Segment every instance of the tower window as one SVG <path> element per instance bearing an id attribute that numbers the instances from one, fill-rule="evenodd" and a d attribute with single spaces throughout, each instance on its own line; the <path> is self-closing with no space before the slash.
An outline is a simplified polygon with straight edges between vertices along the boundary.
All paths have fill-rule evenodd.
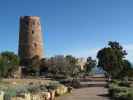
<path id="1" fill-rule="evenodd" d="M 35 21 L 33 21 L 33 25 L 35 25 Z"/>
<path id="2" fill-rule="evenodd" d="M 37 48 L 37 44 L 35 43 L 34 42 L 34 47 Z"/>
<path id="3" fill-rule="evenodd" d="M 32 30 L 32 34 L 34 34 L 34 30 Z"/>
<path id="4" fill-rule="evenodd" d="M 36 24 L 36 20 L 33 20 L 32 23 L 34 26 Z"/>
<path id="5" fill-rule="evenodd" d="M 29 23 L 26 19 L 25 24 L 28 26 Z"/>

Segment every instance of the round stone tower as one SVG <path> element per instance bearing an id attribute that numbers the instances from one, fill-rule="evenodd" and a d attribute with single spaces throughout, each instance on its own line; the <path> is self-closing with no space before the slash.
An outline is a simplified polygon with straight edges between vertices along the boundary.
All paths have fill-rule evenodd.
<path id="1" fill-rule="evenodd" d="M 21 16 L 20 19 L 20 23 L 19 38 L 19 48 L 18 52 L 20 59 L 20 64 L 24 66 L 28 65 L 29 61 L 29 59 L 33 58 L 33 57 L 37 56 L 41 59 L 43 56 L 43 43 L 42 34 L 40 21 L 40 17 L 36 16 Z"/>

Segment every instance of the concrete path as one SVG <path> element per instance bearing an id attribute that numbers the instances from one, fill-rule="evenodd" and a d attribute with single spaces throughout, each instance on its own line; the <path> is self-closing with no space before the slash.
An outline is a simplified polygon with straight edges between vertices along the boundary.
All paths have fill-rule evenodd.
<path id="1" fill-rule="evenodd" d="M 63 96 L 57 98 L 56 100 L 110 100 L 104 95 L 107 95 L 108 92 L 107 89 L 102 86 L 99 86 L 99 84 L 100 84 L 102 83 L 98 83 L 94 83 L 98 85 L 91 87 L 87 87 L 73 90 L 74 91 L 70 94 L 67 94 Z M 102 82 L 103 85 L 104 84 L 106 83 L 104 83 Z M 92 84 L 91 82 L 90 84 Z"/>

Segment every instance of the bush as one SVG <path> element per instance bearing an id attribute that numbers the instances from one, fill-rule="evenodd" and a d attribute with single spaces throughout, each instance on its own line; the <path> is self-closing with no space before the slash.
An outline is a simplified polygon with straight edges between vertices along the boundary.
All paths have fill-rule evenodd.
<path id="1" fill-rule="evenodd" d="M 133 100 L 133 92 L 130 91 L 127 96 L 127 100 Z"/>
<path id="2" fill-rule="evenodd" d="M 113 81 L 113 82 L 109 84 L 109 93 L 111 97 L 115 100 L 133 100 L 133 88 L 129 87 L 129 84 L 124 82 L 117 81 Z"/>
<path id="3" fill-rule="evenodd" d="M 121 93 L 125 93 L 129 90 L 125 87 L 121 87 L 116 84 L 113 83 L 109 85 L 109 93 L 111 97 L 116 97 L 118 93 L 123 92 Z"/>
<path id="4" fill-rule="evenodd" d="M 116 80 L 112 80 L 111 83 L 116 84 L 123 87 L 130 87 L 130 83 L 126 81 Z"/>
<path id="5" fill-rule="evenodd" d="M 119 83 L 119 86 L 130 87 L 130 84 L 127 82 L 123 81 Z"/>
<path id="6" fill-rule="evenodd" d="M 40 90 L 39 86 L 33 85 L 29 85 L 27 89 L 30 93 L 36 93 L 40 91 Z"/>
<path id="7" fill-rule="evenodd" d="M 121 81 L 119 80 L 113 80 L 110 82 L 118 85 Z"/>
<path id="8" fill-rule="evenodd" d="M 9 97 L 13 96 L 16 96 L 17 94 L 16 89 L 10 88 L 8 88 L 5 92 L 6 97 L 7 96 L 11 96 Z"/>
<path id="9" fill-rule="evenodd" d="M 72 82 L 72 87 L 76 88 L 80 88 L 81 87 L 80 80 L 76 79 L 75 78 Z"/>

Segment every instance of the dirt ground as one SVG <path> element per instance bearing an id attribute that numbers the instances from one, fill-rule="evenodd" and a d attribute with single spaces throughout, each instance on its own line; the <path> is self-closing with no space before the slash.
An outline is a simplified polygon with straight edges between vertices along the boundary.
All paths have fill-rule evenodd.
<path id="1" fill-rule="evenodd" d="M 83 88 L 72 90 L 74 91 L 70 94 L 67 94 L 63 96 L 57 98 L 57 100 L 109 100 L 107 96 L 106 96 L 108 93 L 107 89 L 102 86 L 97 85 L 99 86 L 89 87 Z M 100 83 L 96 83 L 94 84 L 98 84 Z"/>

